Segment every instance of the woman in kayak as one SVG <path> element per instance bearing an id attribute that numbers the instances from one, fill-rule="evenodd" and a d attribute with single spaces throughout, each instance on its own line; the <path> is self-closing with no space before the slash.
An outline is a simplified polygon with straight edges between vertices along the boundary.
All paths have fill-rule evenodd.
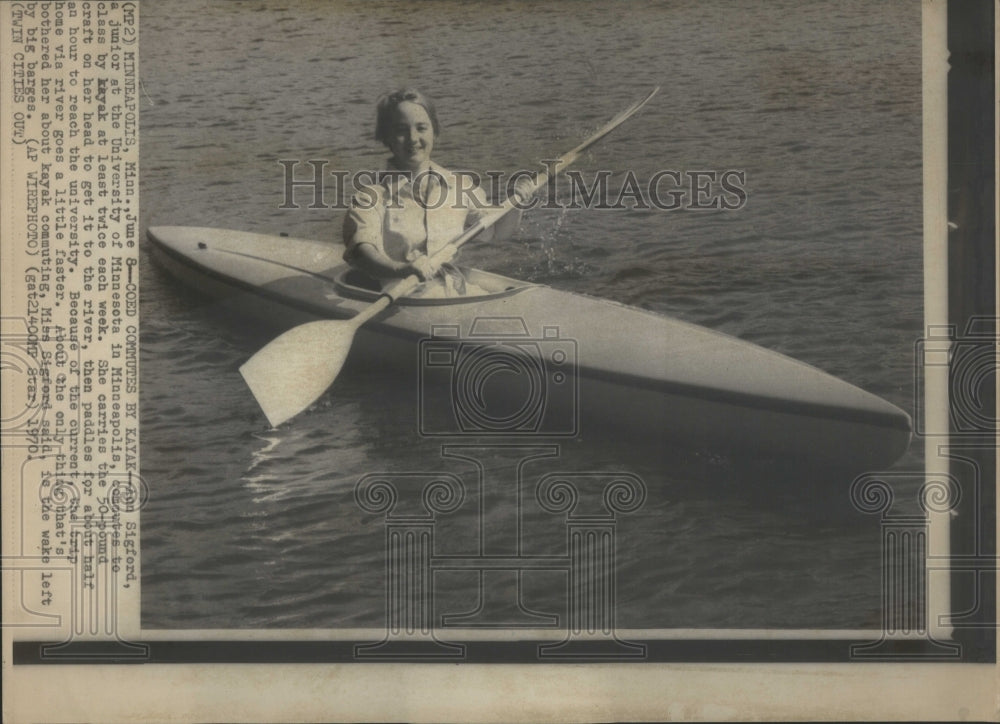
<path id="1" fill-rule="evenodd" d="M 440 128 L 433 102 L 417 90 L 404 89 L 380 98 L 377 104 L 375 139 L 385 144 L 392 153 L 387 169 L 355 195 L 343 225 L 343 238 L 346 248 L 344 260 L 382 282 L 416 275 L 423 281 L 434 279 L 455 254 L 446 252 L 444 260 L 429 258 L 492 209 L 480 188 L 471 188 L 470 178 L 462 178 L 431 161 L 431 153 Z M 424 286 L 423 295 L 450 295 L 467 293 L 463 279 L 449 265 L 437 284 Z M 476 237 L 482 241 L 506 238 L 516 230 L 520 221 L 520 211 L 514 210 Z M 533 183 L 520 178 L 514 192 L 522 204 L 529 200 L 534 191 Z"/>

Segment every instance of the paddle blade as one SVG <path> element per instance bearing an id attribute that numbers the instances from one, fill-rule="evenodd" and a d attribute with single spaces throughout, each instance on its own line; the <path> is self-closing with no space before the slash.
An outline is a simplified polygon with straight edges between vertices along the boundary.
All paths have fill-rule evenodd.
<path id="1" fill-rule="evenodd" d="M 337 377 L 350 349 L 356 327 L 348 321 L 320 320 L 295 327 L 277 337 L 251 357 L 239 370 L 271 425 L 276 427 L 301 412 L 321 396 Z"/>

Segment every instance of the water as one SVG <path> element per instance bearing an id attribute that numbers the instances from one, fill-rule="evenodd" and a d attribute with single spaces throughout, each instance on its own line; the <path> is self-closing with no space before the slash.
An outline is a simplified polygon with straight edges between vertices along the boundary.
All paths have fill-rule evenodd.
<path id="1" fill-rule="evenodd" d="M 708 326 L 806 361 L 912 411 L 913 348 L 921 329 L 920 5 L 914 2 L 710 3 L 633 4 L 614 14 L 601 4 L 499 2 L 469 7 L 450 3 L 201 3 L 185 0 L 142 7 L 142 222 L 234 228 L 338 241 L 342 210 L 284 209 L 281 159 L 328 159 L 330 169 L 380 169 L 387 154 L 371 140 L 374 100 L 383 91 L 414 84 L 436 99 L 443 128 L 434 159 L 454 169 L 527 169 L 568 149 L 654 85 L 664 87 L 648 108 L 578 162 L 585 175 L 603 168 L 647 178 L 659 170 L 745 170 L 748 202 L 740 211 L 540 210 L 529 212 L 516 239 L 463 249 L 463 263 L 567 290 L 596 294 Z M 414 395 L 373 372 L 351 370 L 312 412 L 270 431 L 235 369 L 267 340 L 267 332 L 222 314 L 213 304 L 189 295 L 156 268 L 142 249 L 141 466 L 152 493 L 143 517 L 143 625 L 150 628 L 330 627 L 380 626 L 384 608 L 382 519 L 357 507 L 353 485 L 367 473 L 446 470 L 469 477 L 471 465 L 442 458 L 439 445 L 415 435 Z M 618 518 L 619 627 L 872 628 L 881 620 L 878 521 L 858 513 L 828 516 L 829 505 L 809 506 L 810 494 L 770 490 L 765 472 L 754 476 L 704 452 L 568 443 L 557 460 L 528 464 L 532 476 L 551 469 L 635 472 L 649 492 L 641 510 Z M 559 610 L 563 574 L 528 573 L 525 603 L 543 610 Z M 564 530 L 529 510 L 524 545 L 540 554 L 558 552 Z M 470 583 L 459 574 L 445 574 L 439 603 L 450 612 L 470 607 Z M 473 543 L 468 513 L 451 517 L 441 544 L 457 555 Z M 799 488 L 846 505 L 849 480 L 808 480 Z M 494 451 L 482 463 L 499 480 L 513 480 L 513 461 Z M 920 468 L 916 446 L 896 467 Z"/>

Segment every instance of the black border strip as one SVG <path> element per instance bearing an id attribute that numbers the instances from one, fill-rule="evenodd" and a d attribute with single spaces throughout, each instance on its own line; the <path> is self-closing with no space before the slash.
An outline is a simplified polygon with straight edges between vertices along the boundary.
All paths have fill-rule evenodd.
<path id="1" fill-rule="evenodd" d="M 948 275 L 949 324 L 954 326 L 953 352 L 968 344 L 974 344 L 977 358 L 992 348 L 991 373 L 983 379 L 976 406 L 977 419 L 996 420 L 996 335 L 997 331 L 996 284 L 996 193 L 995 36 L 996 7 L 992 0 L 948 0 L 948 24 L 949 71 L 948 82 Z M 959 415 L 952 414 L 949 440 L 942 440 L 954 462 L 951 472 L 957 478 L 962 494 L 950 526 L 952 556 L 965 570 L 951 569 L 952 609 L 957 619 L 954 637 L 970 655 L 992 663 L 996 661 L 996 453 L 996 431 L 959 429 Z M 969 385 L 960 361 L 950 368 L 949 386 L 954 396 Z"/>
<path id="2" fill-rule="evenodd" d="M 645 656 L 633 657 L 598 656 L 592 657 L 539 658 L 538 645 L 557 643 L 553 641 L 463 641 L 464 652 L 461 657 L 422 657 L 416 652 L 410 655 L 355 657 L 355 645 L 371 645 L 371 641 L 157 641 L 142 644 L 79 642 L 45 655 L 42 648 L 51 645 L 38 642 L 14 642 L 13 661 L 14 665 L 87 664 L 163 664 L 398 663 L 440 664 L 471 663 L 487 664 L 562 663 L 620 664 L 625 663 L 828 663 L 904 661 L 909 662 L 935 662 L 959 660 L 940 645 L 920 640 L 885 642 L 877 656 L 851 657 L 852 646 L 872 644 L 872 640 L 840 639 L 820 640 L 707 639 L 628 641 L 646 646 Z"/>

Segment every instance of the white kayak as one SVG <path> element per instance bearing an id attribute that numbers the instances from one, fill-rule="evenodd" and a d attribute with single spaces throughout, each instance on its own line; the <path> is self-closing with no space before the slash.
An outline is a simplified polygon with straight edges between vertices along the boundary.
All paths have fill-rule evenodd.
<path id="1" fill-rule="evenodd" d="M 858 471 L 889 466 L 905 452 L 911 439 L 911 421 L 903 409 L 802 362 L 718 332 L 611 301 L 558 290 L 476 270 L 466 270 L 468 280 L 489 293 L 476 296 L 401 299 L 360 328 L 349 360 L 389 368 L 419 389 L 419 429 L 422 434 L 448 436 L 462 434 L 579 436 L 587 440 L 609 435 L 640 436 L 663 442 L 691 444 L 722 452 L 813 460 Z M 212 228 L 163 226 L 147 229 L 158 262 L 180 280 L 242 312 L 280 329 L 309 321 L 350 318 L 379 297 L 379 292 L 366 287 L 341 259 L 342 249 L 330 243 Z"/>

